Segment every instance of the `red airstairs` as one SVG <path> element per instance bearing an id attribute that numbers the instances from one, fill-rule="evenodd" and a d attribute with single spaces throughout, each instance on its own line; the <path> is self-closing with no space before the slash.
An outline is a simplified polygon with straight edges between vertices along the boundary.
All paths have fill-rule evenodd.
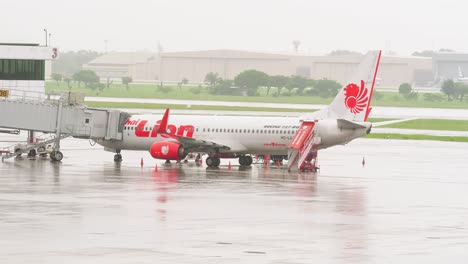
<path id="1" fill-rule="evenodd" d="M 309 171 L 316 172 L 319 168 L 317 165 L 317 154 L 318 146 L 320 143 L 320 138 L 316 136 L 316 129 L 315 125 L 317 121 L 303 121 L 300 127 L 294 136 L 289 146 L 290 150 L 288 152 L 289 159 L 288 160 L 288 170 L 290 170 L 297 166 L 297 169 L 301 171 Z"/>

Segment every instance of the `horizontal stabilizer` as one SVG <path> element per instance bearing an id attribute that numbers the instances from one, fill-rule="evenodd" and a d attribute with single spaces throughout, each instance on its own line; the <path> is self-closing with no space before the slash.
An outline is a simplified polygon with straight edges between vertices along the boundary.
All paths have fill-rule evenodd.
<path id="1" fill-rule="evenodd" d="M 363 124 L 347 120 L 343 119 L 337 119 L 337 122 L 338 128 L 343 129 L 354 129 L 365 128 L 367 127 Z"/>
<path id="2" fill-rule="evenodd" d="M 404 122 L 410 121 L 418 119 L 419 118 L 408 118 L 406 119 L 400 119 L 385 121 L 374 123 L 373 122 L 373 127 L 380 127 L 382 126 L 394 124 Z"/>

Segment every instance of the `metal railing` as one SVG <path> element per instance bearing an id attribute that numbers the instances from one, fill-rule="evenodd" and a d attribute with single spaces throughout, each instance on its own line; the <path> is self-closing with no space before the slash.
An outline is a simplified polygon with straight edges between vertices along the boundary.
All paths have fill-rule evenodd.
<path id="1" fill-rule="evenodd" d="M 43 92 L 32 91 L 28 91 L 23 89 L 13 89 L 5 88 L 7 89 L 4 89 L 9 91 L 8 97 L 0 97 L 0 101 L 33 101 L 37 102 L 38 101 L 42 102 L 46 100 L 47 99 L 47 95 Z"/>

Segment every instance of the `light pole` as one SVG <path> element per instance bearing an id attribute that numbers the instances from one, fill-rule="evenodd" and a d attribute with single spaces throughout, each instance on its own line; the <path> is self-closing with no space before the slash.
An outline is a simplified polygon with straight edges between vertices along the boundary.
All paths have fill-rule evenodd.
<path id="1" fill-rule="evenodd" d="M 48 34 L 47 29 L 44 29 L 45 35 L 45 46 L 48 46 Z"/>

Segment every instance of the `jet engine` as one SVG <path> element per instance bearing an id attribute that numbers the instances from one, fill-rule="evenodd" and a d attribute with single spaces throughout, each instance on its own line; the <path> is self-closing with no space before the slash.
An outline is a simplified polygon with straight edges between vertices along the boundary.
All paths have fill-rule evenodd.
<path id="1" fill-rule="evenodd" d="M 180 144 L 176 142 L 164 141 L 159 141 L 161 142 L 156 142 L 151 145 L 150 152 L 151 156 L 156 159 L 175 160 L 180 160 L 185 158 L 187 154 L 185 151 L 184 147 Z"/>

